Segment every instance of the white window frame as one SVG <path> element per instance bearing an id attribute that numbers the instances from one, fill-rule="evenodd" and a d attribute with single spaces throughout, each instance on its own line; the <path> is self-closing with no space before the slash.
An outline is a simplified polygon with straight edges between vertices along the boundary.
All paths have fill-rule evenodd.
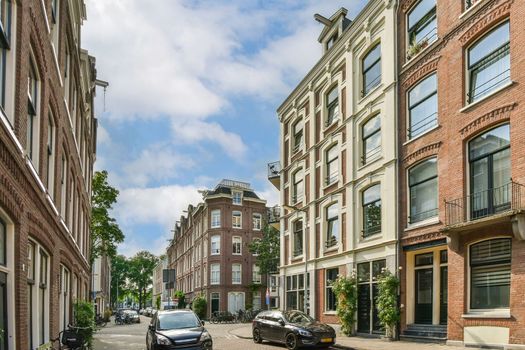
<path id="1" fill-rule="evenodd" d="M 260 284 L 262 280 L 262 276 L 260 272 L 260 267 L 255 264 L 253 264 L 252 267 L 252 282 Z"/>
<path id="2" fill-rule="evenodd" d="M 221 243 L 220 245 L 221 240 L 221 236 L 219 235 L 212 235 L 210 241 L 210 255 L 220 255 L 221 249 Z M 215 249 L 214 246 L 214 245 L 216 245 Z"/>
<path id="3" fill-rule="evenodd" d="M 210 285 L 219 285 L 220 283 L 220 264 L 211 264 L 210 267 Z"/>
<path id="4" fill-rule="evenodd" d="M 253 230 L 258 231 L 260 231 L 262 228 L 262 215 L 258 213 L 254 213 L 256 214 L 253 214 Z"/>
<path id="5" fill-rule="evenodd" d="M 233 211 L 232 214 L 232 228 L 238 229 L 242 229 L 242 212 L 240 211 Z M 239 218 L 238 222 L 235 221 L 237 221 L 237 217 Z"/>
<path id="6" fill-rule="evenodd" d="M 242 192 L 240 191 L 232 191 L 232 204 L 237 205 L 242 205 Z"/>
<path id="7" fill-rule="evenodd" d="M 242 237 L 238 236 L 233 236 L 232 239 L 232 255 L 242 255 Z"/>
<path id="8" fill-rule="evenodd" d="M 29 60 L 30 64 L 29 63 L 30 70 L 28 78 L 28 89 L 27 91 L 28 105 L 33 107 L 27 111 L 26 138 L 26 146 L 25 150 L 27 159 L 29 159 L 36 172 L 39 173 L 40 155 L 40 148 L 41 108 L 41 95 L 42 90 L 41 77 L 32 48 L 30 48 Z M 29 82 L 29 76 L 34 73 L 35 91 L 35 96 L 33 96 Z"/>
<path id="9" fill-rule="evenodd" d="M 15 347 L 17 323 L 16 322 L 16 315 L 19 312 L 16 310 L 15 297 L 16 293 L 15 288 L 15 230 L 14 223 L 9 218 L 5 212 L 0 208 L 0 220 L 5 228 L 5 265 L 0 264 L 0 272 L 6 274 L 6 284 L 7 294 L 6 296 L 8 300 L 6 307 L 7 317 L 7 325 L 8 329 L 7 336 L 7 341 L 8 349 L 14 349 Z"/>
<path id="10" fill-rule="evenodd" d="M 234 263 L 233 262 L 231 272 L 232 270 L 232 284 L 242 284 L 242 264 L 238 263 Z M 238 271 L 234 270 L 234 267 L 238 267 Z"/>
<path id="11" fill-rule="evenodd" d="M 221 226 L 221 213 L 220 209 L 215 209 L 211 211 L 211 228 L 220 228 Z"/>

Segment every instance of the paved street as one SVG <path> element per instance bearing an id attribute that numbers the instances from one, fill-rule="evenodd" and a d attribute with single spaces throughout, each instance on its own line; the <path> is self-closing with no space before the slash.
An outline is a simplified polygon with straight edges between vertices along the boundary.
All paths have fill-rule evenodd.
<path id="1" fill-rule="evenodd" d="M 145 342 L 146 331 L 150 318 L 141 316 L 141 323 L 130 325 L 115 325 L 113 322 L 109 323 L 95 334 L 94 350 L 142 350 L 146 349 Z M 213 338 L 215 350 L 253 350 L 287 349 L 283 345 L 266 342 L 260 344 L 256 344 L 250 339 L 244 339 L 234 334 L 236 329 L 248 326 L 245 324 L 210 324 L 206 323 L 206 327 Z"/>

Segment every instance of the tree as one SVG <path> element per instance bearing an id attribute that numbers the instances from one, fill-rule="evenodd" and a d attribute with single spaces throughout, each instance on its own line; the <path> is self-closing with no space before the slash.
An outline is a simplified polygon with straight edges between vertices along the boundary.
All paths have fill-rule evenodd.
<path id="1" fill-rule="evenodd" d="M 177 308 L 182 309 L 183 309 L 186 307 L 186 303 L 185 296 L 184 292 L 180 290 L 178 290 L 175 292 L 175 296 L 178 300 L 178 303 Z"/>
<path id="2" fill-rule="evenodd" d="M 256 264 L 259 268 L 262 275 L 276 272 L 278 270 L 280 250 L 280 242 L 279 231 L 270 225 L 265 225 L 262 239 L 253 241 L 249 246 L 249 251 L 257 255 Z"/>
<path id="3" fill-rule="evenodd" d="M 129 270 L 128 260 L 125 256 L 121 255 L 116 255 L 111 261 L 111 292 L 112 290 L 111 301 L 114 306 L 119 300 L 117 300 L 117 290 L 120 301 L 125 295 L 127 295 L 128 289 L 127 290 L 128 268 Z"/>
<path id="4" fill-rule="evenodd" d="M 192 307 L 193 311 L 200 317 L 198 318 L 204 319 L 206 316 L 207 305 L 207 301 L 205 297 L 201 295 L 199 295 L 193 300 Z"/>
<path id="5" fill-rule="evenodd" d="M 139 308 L 143 308 L 144 303 L 149 292 L 151 292 L 153 271 L 160 260 L 156 256 L 147 251 L 140 251 L 128 260 L 128 280 L 131 288 L 138 294 Z"/>
<path id="6" fill-rule="evenodd" d="M 97 171 L 94 175 L 92 183 L 93 190 L 92 193 L 92 200 L 91 237 L 92 241 L 91 258 L 91 264 L 98 256 L 106 255 L 112 258 L 116 256 L 117 249 L 117 244 L 123 242 L 124 238 L 124 234 L 120 229 L 115 219 L 110 216 L 109 212 L 114 204 L 116 203 L 119 191 L 108 184 L 107 179 L 108 175 L 107 171 Z"/>

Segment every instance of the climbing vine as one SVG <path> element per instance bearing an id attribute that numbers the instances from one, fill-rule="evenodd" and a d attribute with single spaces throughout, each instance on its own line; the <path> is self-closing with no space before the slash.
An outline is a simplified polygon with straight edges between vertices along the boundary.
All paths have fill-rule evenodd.
<path id="1" fill-rule="evenodd" d="M 395 333 L 395 327 L 400 318 L 400 314 L 398 306 L 398 297 L 399 279 L 388 270 L 384 270 L 378 278 L 378 295 L 376 299 L 379 320 L 381 324 L 385 329 L 387 338 L 393 338 Z"/>
<path id="2" fill-rule="evenodd" d="M 341 323 L 341 331 L 347 335 L 351 335 L 353 332 L 355 321 L 355 316 L 357 309 L 357 280 L 355 274 L 350 275 L 352 276 L 338 276 L 336 280 L 332 282 L 332 290 L 335 294 L 337 300 L 336 311 Z"/>

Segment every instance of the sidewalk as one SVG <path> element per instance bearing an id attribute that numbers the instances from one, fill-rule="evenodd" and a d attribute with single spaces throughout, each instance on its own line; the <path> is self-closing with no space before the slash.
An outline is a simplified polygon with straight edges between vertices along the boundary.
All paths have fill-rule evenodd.
<path id="1" fill-rule="evenodd" d="M 336 329 L 337 335 L 337 342 L 334 348 L 349 350 L 382 350 L 386 349 L 391 350 L 452 350 L 465 349 L 465 348 L 454 346 L 449 346 L 442 344 L 424 343 L 400 341 L 389 341 L 377 338 L 357 337 L 348 337 L 339 333 L 339 325 L 331 325 Z M 252 325 L 243 325 L 238 328 L 229 331 L 230 334 L 237 336 L 240 338 L 251 339 L 252 337 Z M 479 349 L 470 347 L 469 347 L 469 350 Z"/>

